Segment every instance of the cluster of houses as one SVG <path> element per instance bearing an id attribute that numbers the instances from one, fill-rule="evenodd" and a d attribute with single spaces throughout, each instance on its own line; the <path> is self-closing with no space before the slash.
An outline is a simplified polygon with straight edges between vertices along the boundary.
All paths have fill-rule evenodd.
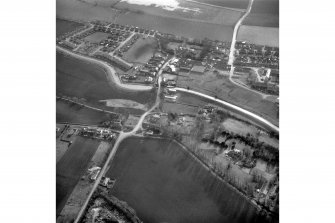
<path id="1" fill-rule="evenodd" d="M 105 128 L 93 128 L 85 127 L 83 128 L 82 128 L 79 134 L 83 136 L 97 139 L 110 140 L 114 139 L 116 137 L 116 133 L 114 133 L 110 130 Z"/>
<path id="2" fill-rule="evenodd" d="M 245 42 L 237 42 L 235 46 L 236 48 L 235 54 L 236 58 L 235 59 L 234 64 L 240 66 L 261 67 L 265 67 L 277 69 L 279 68 L 279 48 L 277 47 L 270 47 L 252 44 Z"/>
<path id="3" fill-rule="evenodd" d="M 122 30 L 118 28 L 112 28 L 100 25 L 95 25 L 94 27 L 94 31 L 99 32 L 110 34 L 107 38 L 108 39 L 102 40 L 99 44 L 104 47 L 101 50 L 101 51 L 106 52 L 111 52 L 117 48 L 121 42 L 125 41 L 130 35 L 130 32 Z"/>
<path id="4" fill-rule="evenodd" d="M 160 56 L 156 55 L 151 58 L 150 59 L 144 66 L 139 66 L 135 67 L 132 73 L 127 75 L 124 75 L 122 78 L 129 81 L 133 81 L 140 78 L 140 77 L 144 78 L 144 82 L 148 84 L 150 84 L 154 82 L 158 73 L 159 70 L 163 65 L 167 58 L 166 56 Z"/>
<path id="5" fill-rule="evenodd" d="M 279 71 L 275 69 L 259 69 L 257 73 L 255 75 L 255 71 L 250 70 L 248 79 L 247 80 L 250 87 L 259 91 L 269 94 L 279 95 Z"/>
<path id="6" fill-rule="evenodd" d="M 152 30 L 141 28 L 134 26 L 128 25 L 124 25 L 112 23 L 112 24 L 109 25 L 110 28 L 116 28 L 122 30 L 133 32 L 137 33 L 142 34 L 153 36 L 158 31 Z"/>

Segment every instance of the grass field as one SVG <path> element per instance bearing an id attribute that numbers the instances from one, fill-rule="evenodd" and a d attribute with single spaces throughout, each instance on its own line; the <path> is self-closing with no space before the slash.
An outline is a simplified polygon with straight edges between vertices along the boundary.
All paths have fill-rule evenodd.
<path id="1" fill-rule="evenodd" d="M 104 106 L 99 100 L 116 99 L 126 99 L 135 101 L 144 104 L 153 102 L 155 98 L 155 94 L 152 91 L 139 93 L 135 92 L 130 92 L 126 90 L 118 88 L 112 79 L 107 78 L 107 75 L 103 68 L 97 65 L 84 62 L 80 60 L 58 53 L 56 54 L 56 91 L 57 95 L 62 95 L 86 99 L 88 103 L 98 106 Z M 105 105 L 106 110 L 112 110 L 112 108 L 106 106 Z"/>
<path id="2" fill-rule="evenodd" d="M 256 44 L 270 46 L 279 47 L 279 28 L 271 27 L 251 26 L 242 25 L 239 29 L 237 36 L 237 40 L 240 41 L 245 41 Z"/>
<path id="3" fill-rule="evenodd" d="M 185 77 L 181 76 L 178 77 L 177 86 L 183 87 L 185 88 L 190 87 L 190 89 L 198 91 L 212 96 L 216 96 L 221 99 L 225 100 L 241 107 L 254 112 L 268 119 L 274 123 L 278 123 L 278 119 L 276 110 L 277 108 L 275 103 L 264 99 L 258 94 L 236 86 L 229 81 L 228 77 L 224 77 L 218 78 L 215 74 L 207 73 L 202 75 L 190 75 Z M 188 94 L 181 94 L 182 96 L 176 101 L 183 103 L 196 104 L 199 103 L 195 96 L 185 96 Z M 197 100 L 197 102 L 193 103 L 192 100 Z"/>
<path id="4" fill-rule="evenodd" d="M 157 43 L 156 39 L 151 37 L 146 37 L 148 38 L 139 38 L 132 46 L 123 56 L 123 59 L 129 62 L 136 63 L 140 63 L 144 64 L 148 62 L 149 60 L 153 55 L 157 47 Z"/>
<path id="5" fill-rule="evenodd" d="M 248 203 L 242 196 L 233 191 L 223 183 L 214 178 L 206 169 L 197 162 L 187 153 L 175 143 L 164 139 L 146 139 L 131 137 L 122 142 L 110 168 L 106 175 L 109 177 L 116 178 L 116 183 L 111 192 L 113 195 L 126 202 L 135 209 L 140 219 L 147 223 L 160 222 L 191 222 L 195 223 L 202 222 L 220 223 L 225 222 L 261 222 L 256 215 L 255 208 Z"/>
<path id="6" fill-rule="evenodd" d="M 107 39 L 108 35 L 109 36 L 111 35 L 103 32 L 96 32 L 84 38 L 86 40 L 92 43 L 99 43 L 103 40 Z"/>
<path id="7" fill-rule="evenodd" d="M 56 214 L 58 215 L 61 211 L 65 204 L 72 191 L 76 185 L 81 176 L 86 172 L 89 163 L 92 157 L 97 149 L 100 142 L 96 140 L 88 139 L 81 137 L 77 137 L 74 143 L 70 147 L 59 161 L 56 166 Z"/>
<path id="8" fill-rule="evenodd" d="M 61 19 L 57 18 L 56 21 L 56 37 L 58 37 L 62 35 L 67 33 L 68 32 L 72 31 L 82 26 L 83 26 L 83 24 L 71 21 Z"/>

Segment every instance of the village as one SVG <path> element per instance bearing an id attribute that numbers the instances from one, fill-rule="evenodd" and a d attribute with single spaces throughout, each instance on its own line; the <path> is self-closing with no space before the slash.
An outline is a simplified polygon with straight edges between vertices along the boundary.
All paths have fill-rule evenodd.
<path id="1" fill-rule="evenodd" d="M 78 29 L 57 39 L 57 44 L 79 54 L 95 58 L 111 65 L 122 83 L 145 85 L 157 87 L 159 71 L 162 79 L 161 105 L 145 117 L 142 127 L 135 135 L 139 137 L 160 137 L 169 138 L 180 143 L 201 162 L 222 179 L 245 196 L 249 197 L 254 203 L 271 212 L 277 210 L 278 206 L 279 187 L 278 170 L 279 163 L 278 150 L 278 135 L 264 131 L 260 128 L 211 104 L 195 106 L 190 113 L 185 107 L 178 99 L 180 95 L 175 87 L 183 87 L 189 89 L 197 89 L 198 85 L 192 83 L 212 82 L 215 89 L 216 84 L 221 82 L 228 78 L 231 68 L 228 62 L 231 42 L 213 41 L 208 39 L 200 40 L 175 36 L 137 27 L 98 21 L 93 21 Z M 234 66 L 234 79 L 250 89 L 269 94 L 278 95 L 279 91 L 278 49 L 239 42 L 236 45 L 236 62 Z M 67 147 L 71 146 L 76 137 L 82 137 L 103 142 L 113 143 L 120 132 L 129 132 L 134 128 L 140 119 L 140 115 L 129 114 L 101 122 L 98 126 L 65 126 L 65 130 L 57 129 L 57 134 L 63 131 L 60 141 L 67 143 Z M 90 185 L 96 180 L 101 170 L 101 164 L 91 164 L 84 177 Z M 118 180 L 104 177 L 99 183 L 101 189 L 108 192 Z M 250 130 L 248 133 L 237 131 L 234 125 Z M 259 54 L 266 55 L 267 59 L 257 59 Z M 178 106 L 184 106 L 179 111 L 175 110 Z M 90 219 L 97 214 L 90 213 Z M 145 51 L 136 58 L 133 56 Z"/>
<path id="2" fill-rule="evenodd" d="M 122 25 L 100 21 L 92 21 L 83 27 L 57 38 L 58 45 L 76 53 L 96 58 L 108 63 L 115 68 L 120 80 L 124 83 L 147 85 L 154 86 L 157 80 L 156 76 L 163 63 L 173 56 L 175 59 L 165 68 L 163 74 L 165 86 L 185 85 L 184 80 L 187 77 L 193 79 L 192 75 L 199 76 L 214 75 L 227 76 L 231 68 L 228 62 L 230 47 L 230 42 L 215 41 L 207 39 L 201 40 L 181 37 L 170 34 L 161 33 L 155 30 L 149 30 L 134 26 Z M 234 68 L 234 79 L 241 84 L 251 89 L 259 91 L 266 94 L 279 95 L 279 49 L 276 47 L 270 47 L 251 44 L 244 42 L 237 42 L 236 46 Z M 138 50 L 148 46 L 150 44 L 151 49 L 144 52 L 139 59 L 134 59 L 132 54 L 139 54 Z"/>

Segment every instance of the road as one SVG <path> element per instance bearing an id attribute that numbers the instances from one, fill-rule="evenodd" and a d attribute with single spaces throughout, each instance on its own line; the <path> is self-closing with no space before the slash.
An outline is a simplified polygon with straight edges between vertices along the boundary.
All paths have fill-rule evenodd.
<path id="1" fill-rule="evenodd" d="M 274 131 L 278 133 L 279 133 L 279 127 L 276 126 L 270 122 L 263 118 L 253 113 L 235 105 L 229 103 L 220 99 L 215 98 L 215 97 L 204 94 L 196 91 L 190 90 L 183 88 L 176 87 L 175 89 L 178 91 L 186 92 L 192 94 L 200 96 L 219 103 L 230 108 L 235 111 L 237 111 L 261 123 L 269 128 Z"/>
<path id="2" fill-rule="evenodd" d="M 228 64 L 231 65 L 230 73 L 229 74 L 229 78 L 230 82 L 237 86 L 260 95 L 263 99 L 265 99 L 272 95 L 265 94 L 258 91 L 254 90 L 239 83 L 234 81 L 233 79 L 234 69 L 233 65 L 235 58 L 235 47 L 238 30 L 243 21 L 249 14 L 252 8 L 252 5 L 254 0 L 249 0 L 248 8 L 247 9 L 245 13 L 238 21 L 235 25 L 233 35 L 230 51 L 229 56 Z"/>
<path id="3" fill-rule="evenodd" d="M 107 69 L 107 74 L 113 79 L 115 84 L 119 87 L 127 90 L 134 91 L 149 91 L 153 88 L 152 86 L 140 85 L 125 84 L 121 82 L 119 78 L 116 73 L 115 69 L 111 66 L 104 62 L 95 58 L 75 53 L 71 51 L 65 49 L 58 46 L 56 46 L 56 49 L 61 52 L 82 60 L 101 65 L 102 66 Z"/>
<path id="4" fill-rule="evenodd" d="M 128 132 L 120 132 L 119 136 L 116 141 L 110 153 L 93 186 L 79 213 L 74 223 L 78 223 L 86 209 L 88 203 L 99 184 L 99 183 L 104 175 L 109 166 L 110 163 L 113 159 L 121 142 L 125 139 L 131 136 L 135 135 L 138 130 L 142 129 L 142 124 L 146 116 L 151 112 L 158 106 L 160 102 L 160 98 L 159 96 L 161 88 L 161 80 L 162 82 L 161 74 L 163 70 L 167 65 L 173 58 L 172 58 L 166 62 L 161 68 L 158 73 L 158 86 L 155 104 L 147 111 L 141 116 L 138 122 L 132 131 Z"/>
<path id="5" fill-rule="evenodd" d="M 235 25 L 233 35 L 230 51 L 228 63 L 229 65 L 233 66 L 234 58 L 235 46 L 238 30 L 240 26 L 243 21 L 249 14 L 251 10 L 252 6 L 254 0 L 249 0 L 248 8 L 247 9 L 245 13 L 238 21 Z"/>

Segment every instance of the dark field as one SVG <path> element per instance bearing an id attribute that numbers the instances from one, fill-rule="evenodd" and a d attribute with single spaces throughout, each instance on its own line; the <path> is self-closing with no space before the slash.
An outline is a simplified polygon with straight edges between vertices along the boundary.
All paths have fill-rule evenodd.
<path id="1" fill-rule="evenodd" d="M 58 215 L 61 211 L 66 203 L 67 200 L 77 183 L 80 178 L 86 171 L 89 163 L 94 154 L 97 149 L 100 142 L 95 140 L 77 137 L 75 141 L 59 161 L 56 166 L 56 214 Z"/>
<path id="2" fill-rule="evenodd" d="M 115 115 L 102 112 L 72 104 L 70 102 L 66 102 L 59 99 L 56 103 L 56 122 L 59 123 L 63 122 L 74 123 L 86 124 L 93 125 L 97 125 L 102 122 L 110 120 L 112 120 Z M 115 108 L 114 111 L 121 114 L 128 113 L 136 115 L 140 115 L 143 114 L 143 111 L 138 109 L 122 108 Z"/>
<path id="3" fill-rule="evenodd" d="M 125 99 L 132 100 L 144 104 L 153 102 L 155 98 L 155 94 L 152 92 L 131 92 L 118 88 L 112 80 L 108 79 L 105 71 L 99 66 L 94 64 L 90 64 L 74 58 L 58 53 L 56 55 L 56 91 L 57 95 L 62 95 L 80 98 L 84 98 L 91 104 L 99 106 L 103 105 L 98 100 L 114 99 Z M 105 107 L 106 110 L 111 110 L 113 108 Z"/>
<path id="4" fill-rule="evenodd" d="M 57 18 L 56 21 L 56 37 L 58 37 L 66 33 L 74 30 L 82 26 L 83 26 L 83 24 L 71 21 L 60 19 Z"/>
<path id="5" fill-rule="evenodd" d="M 76 105 L 71 105 L 70 103 L 59 100 L 56 104 L 56 122 L 58 123 L 63 122 L 76 123 L 85 124 L 96 125 L 104 121 L 111 120 L 113 116 L 113 115 L 86 108 L 81 108 L 80 106 Z"/>
<path id="6" fill-rule="evenodd" d="M 248 17 L 244 20 L 243 25 L 259 26 L 274 27 L 279 27 L 279 0 L 254 0 L 251 12 Z M 233 8 L 246 9 L 248 5 L 248 0 L 195 0 L 195 1 L 214 5 Z"/>
<path id="7" fill-rule="evenodd" d="M 191 21 L 178 19 L 169 17 L 165 17 L 143 14 L 139 14 L 131 12 L 122 15 L 117 19 L 117 23 L 125 25 L 132 25 L 149 29 L 154 29 L 159 31 L 163 33 L 167 33 L 185 37 L 200 39 L 208 38 L 212 40 L 231 41 L 233 33 L 233 25 L 221 25 L 202 22 Z"/>
<path id="8" fill-rule="evenodd" d="M 190 222 L 194 223 L 203 222 L 217 223 L 252 222 L 263 222 L 257 215 L 255 207 L 234 191 L 225 184 L 214 177 L 202 166 L 197 162 L 187 153 L 175 143 L 166 139 L 146 139 L 131 137 L 122 142 L 109 170 L 106 175 L 117 179 L 116 183 L 111 193 L 120 199 L 125 201 L 135 209 L 140 219 L 147 223 L 166 222 Z"/>

